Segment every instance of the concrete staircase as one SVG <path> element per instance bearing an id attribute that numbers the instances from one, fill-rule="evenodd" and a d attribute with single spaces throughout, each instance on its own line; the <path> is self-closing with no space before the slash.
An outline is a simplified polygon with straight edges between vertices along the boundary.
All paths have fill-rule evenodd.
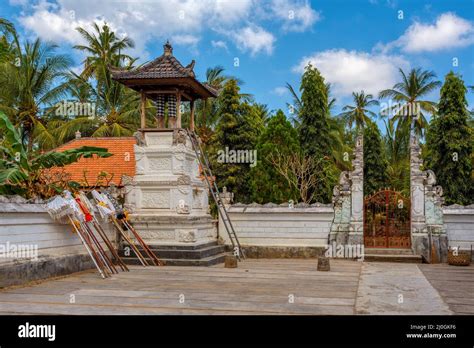
<path id="1" fill-rule="evenodd" d="M 168 266 L 211 266 L 216 264 L 223 263 L 226 254 L 224 245 L 218 245 L 216 241 L 211 242 L 195 246 L 178 246 L 148 245 L 154 254 Z M 128 244 L 124 244 L 122 248 L 119 250 L 119 254 L 126 264 L 135 265 L 140 265 L 140 262 L 131 249 L 130 254 L 132 256 L 125 256 L 125 249 Z M 138 244 L 137 247 L 144 256 L 146 255 Z"/>
<path id="2" fill-rule="evenodd" d="M 390 262 L 413 263 L 422 263 L 422 255 L 415 255 L 411 249 L 403 249 L 381 248 L 365 248 L 364 261 L 371 262 Z"/>

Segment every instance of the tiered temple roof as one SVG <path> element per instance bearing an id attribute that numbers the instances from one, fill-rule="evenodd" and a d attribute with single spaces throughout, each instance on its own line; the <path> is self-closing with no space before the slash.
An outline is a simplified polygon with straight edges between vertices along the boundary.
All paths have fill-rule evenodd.
<path id="1" fill-rule="evenodd" d="M 144 92 L 148 94 L 158 93 L 163 90 L 171 90 L 176 89 L 182 91 L 184 99 L 189 100 L 200 99 L 204 99 L 217 96 L 217 91 L 207 84 L 199 82 L 196 78 L 193 70 L 195 62 L 194 60 L 185 67 L 173 56 L 173 49 L 168 41 L 164 46 L 164 51 L 163 55 L 148 63 L 140 67 L 130 70 L 110 67 L 113 79 L 135 90 Z"/>

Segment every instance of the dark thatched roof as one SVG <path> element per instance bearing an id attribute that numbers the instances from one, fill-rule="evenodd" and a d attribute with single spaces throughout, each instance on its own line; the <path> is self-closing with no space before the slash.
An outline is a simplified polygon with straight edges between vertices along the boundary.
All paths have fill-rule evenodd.
<path id="1" fill-rule="evenodd" d="M 217 96 L 217 91 L 213 88 L 205 83 L 201 83 L 195 78 L 195 74 L 193 70 L 195 62 L 194 60 L 185 67 L 173 56 L 173 49 L 168 41 L 164 46 L 164 52 L 161 56 L 142 66 L 132 70 L 126 70 L 118 68 L 109 67 L 113 79 L 137 90 L 143 86 L 157 86 L 164 85 L 168 86 L 176 84 L 176 85 L 185 86 L 193 91 L 197 95 L 201 97 L 213 97 Z"/>

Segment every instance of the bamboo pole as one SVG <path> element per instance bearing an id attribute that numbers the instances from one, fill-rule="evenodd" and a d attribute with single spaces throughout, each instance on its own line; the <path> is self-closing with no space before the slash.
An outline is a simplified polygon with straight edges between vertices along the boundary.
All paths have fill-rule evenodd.
<path id="1" fill-rule="evenodd" d="M 140 244 L 145 252 L 156 266 L 158 266 L 162 265 L 162 263 L 149 247 L 143 240 L 138 233 L 125 218 L 122 221 L 125 227 L 133 234 L 135 238 Z"/>
<path id="2" fill-rule="evenodd" d="M 115 259 L 116 259 L 118 264 L 124 272 L 125 271 L 129 271 L 128 267 L 125 264 L 120 257 L 107 236 L 105 231 L 104 231 L 95 217 L 93 217 L 93 224 L 95 228 L 99 233 L 101 237 L 104 241 Z"/>
<path id="3" fill-rule="evenodd" d="M 115 217 L 111 217 L 111 219 L 114 225 L 122 236 L 132 249 L 143 266 L 149 266 L 148 262 L 146 260 L 135 245 L 134 244 L 132 240 L 127 236 L 125 232 L 119 224 L 117 219 Z"/>
<path id="4" fill-rule="evenodd" d="M 80 230 L 76 225 L 73 219 L 68 215 L 69 220 L 75 231 L 78 235 L 82 243 L 86 249 L 90 256 L 93 262 L 100 274 L 102 278 L 106 279 L 106 276 L 99 265 L 97 261 L 93 252 L 92 251 L 90 246 L 86 241 Z"/>
<path id="5" fill-rule="evenodd" d="M 109 270 L 111 274 L 115 273 L 119 273 L 113 265 L 112 262 L 108 256 L 97 238 L 90 227 L 87 222 L 84 223 L 85 229 L 91 238 L 96 247 L 98 251 L 98 253 L 102 260 L 104 264 Z"/>

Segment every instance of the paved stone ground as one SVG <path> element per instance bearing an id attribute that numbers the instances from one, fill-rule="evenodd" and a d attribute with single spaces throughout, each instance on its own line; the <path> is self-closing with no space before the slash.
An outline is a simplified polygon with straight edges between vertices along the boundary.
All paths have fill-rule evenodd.
<path id="1" fill-rule="evenodd" d="M 425 276 L 433 287 L 438 290 L 439 293 L 443 299 L 454 313 L 464 315 L 474 315 L 474 265 L 463 267 L 450 266 L 446 264 L 437 264 L 435 265 L 420 265 L 420 268 Z"/>
<path id="2" fill-rule="evenodd" d="M 408 315 L 425 315 L 434 314 L 447 315 L 452 313 L 437 291 L 431 285 L 420 270 L 417 264 L 401 263 L 387 263 L 372 262 L 363 264 L 357 296 L 356 309 L 356 314 L 374 314 L 395 315 L 399 314 Z"/>
<path id="3" fill-rule="evenodd" d="M 130 272 L 124 272 L 103 281 L 93 270 L 28 286 L 11 288 L 0 291 L 0 314 L 225 314 L 265 314 L 330 315 L 363 314 L 449 314 L 457 308 L 455 303 L 450 304 L 451 310 L 437 291 L 445 290 L 445 284 L 438 283 L 433 287 L 416 264 L 370 263 L 342 260 L 331 260 L 331 272 L 316 272 L 316 259 L 249 259 L 239 264 L 238 269 L 226 269 L 221 265 L 210 267 L 132 267 Z M 465 303 L 474 304 L 474 292 L 469 292 L 472 281 L 463 294 Z M 429 278 L 438 271 L 431 265 L 420 265 Z M 398 304 L 399 294 L 403 295 L 403 302 Z M 457 275 L 458 281 L 463 285 L 462 276 Z M 451 277 L 450 269 L 446 268 L 447 276 Z"/>

